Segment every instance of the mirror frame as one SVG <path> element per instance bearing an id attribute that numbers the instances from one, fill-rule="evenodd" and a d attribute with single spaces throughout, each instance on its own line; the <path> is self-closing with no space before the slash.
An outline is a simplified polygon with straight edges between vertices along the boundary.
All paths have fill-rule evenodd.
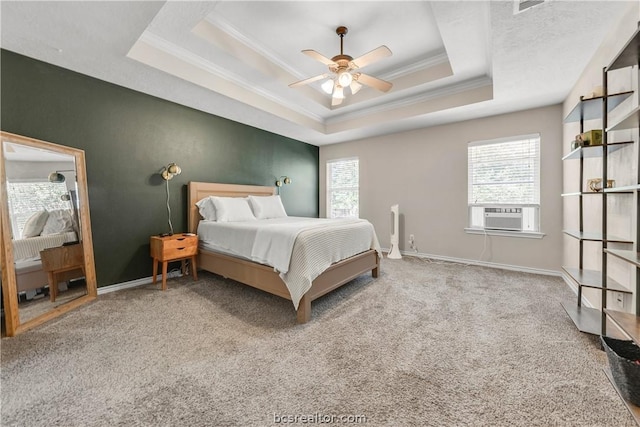
<path id="1" fill-rule="evenodd" d="M 69 147 L 31 138 L 6 132 L 0 130 L 1 142 L 7 141 L 73 156 L 75 160 L 79 201 L 80 205 L 79 214 L 80 231 L 82 237 L 85 268 L 85 280 L 87 288 L 87 294 L 54 308 L 48 312 L 20 324 L 18 308 L 18 300 L 13 247 L 8 205 L 7 183 L 5 163 L 4 146 L 0 147 L 0 253 L 2 272 L 2 293 L 4 308 L 6 335 L 10 337 L 35 327 L 93 300 L 97 298 L 97 288 L 91 228 L 84 150 Z"/>

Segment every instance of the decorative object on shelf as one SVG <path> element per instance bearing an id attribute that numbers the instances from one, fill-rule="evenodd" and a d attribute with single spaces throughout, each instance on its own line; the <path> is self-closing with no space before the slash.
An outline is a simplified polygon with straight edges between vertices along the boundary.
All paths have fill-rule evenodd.
<path id="1" fill-rule="evenodd" d="M 637 363 L 640 361 L 640 348 L 632 341 L 620 340 L 605 336 L 601 336 L 601 341 L 607 355 L 611 372 L 613 379 L 616 384 L 621 395 L 630 402 L 636 405 L 640 405 L 640 364 Z"/>
<path id="2" fill-rule="evenodd" d="M 587 187 L 590 191 L 594 192 L 598 192 L 602 191 L 602 178 L 593 178 L 587 180 Z M 613 188 L 615 185 L 615 180 L 609 179 L 608 178 L 606 188 Z"/>
<path id="3" fill-rule="evenodd" d="M 602 130 L 596 129 L 581 133 L 576 136 L 576 141 L 582 146 L 589 146 L 602 145 Z"/>
<path id="4" fill-rule="evenodd" d="M 573 140 L 571 143 L 571 151 L 578 149 L 581 145 L 579 141 L 577 140 Z"/>
<path id="5" fill-rule="evenodd" d="M 593 98 L 602 97 L 604 93 L 603 86 L 601 85 L 596 85 L 598 86 L 594 86 L 592 91 L 591 96 Z"/>
<path id="6" fill-rule="evenodd" d="M 171 219 L 170 198 L 169 181 L 175 176 L 181 174 L 181 168 L 177 164 L 172 162 L 167 165 L 168 166 L 163 167 L 160 173 L 162 177 L 166 183 L 166 191 L 167 197 L 166 202 L 168 217 L 168 222 L 170 230 L 170 236 L 174 233 Z"/>

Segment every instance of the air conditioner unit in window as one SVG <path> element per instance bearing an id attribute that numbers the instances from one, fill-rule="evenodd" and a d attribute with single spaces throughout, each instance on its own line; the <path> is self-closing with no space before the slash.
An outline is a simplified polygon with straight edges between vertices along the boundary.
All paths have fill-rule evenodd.
<path id="1" fill-rule="evenodd" d="M 484 210 L 485 223 L 484 228 L 494 230 L 522 231 L 522 207 L 485 207 Z"/>

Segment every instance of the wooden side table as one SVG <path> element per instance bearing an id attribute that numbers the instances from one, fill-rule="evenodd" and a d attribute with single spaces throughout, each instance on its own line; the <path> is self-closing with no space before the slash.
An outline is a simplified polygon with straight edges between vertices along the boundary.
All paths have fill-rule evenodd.
<path id="1" fill-rule="evenodd" d="M 158 266 L 158 262 L 162 262 L 162 291 L 167 289 L 166 283 L 167 267 L 168 262 L 173 261 L 182 260 L 182 274 L 185 275 L 185 263 L 186 259 L 191 259 L 191 268 L 193 279 L 197 281 L 196 258 L 198 247 L 198 239 L 197 235 L 188 233 L 181 233 L 167 236 L 150 236 L 150 254 L 153 259 L 153 284 L 157 283 L 156 282 Z"/>
<path id="2" fill-rule="evenodd" d="M 77 244 L 67 245 L 45 249 L 40 252 L 43 269 L 48 275 L 48 280 L 50 299 L 53 303 L 58 295 L 58 283 L 63 280 L 67 280 L 84 276 L 84 255 L 82 243 L 75 243 Z"/>

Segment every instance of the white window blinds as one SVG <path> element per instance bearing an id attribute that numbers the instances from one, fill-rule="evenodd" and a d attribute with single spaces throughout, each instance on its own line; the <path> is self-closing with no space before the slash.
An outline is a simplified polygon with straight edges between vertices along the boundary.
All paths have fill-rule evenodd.
<path id="1" fill-rule="evenodd" d="M 471 142 L 468 146 L 468 205 L 496 204 L 536 205 L 540 203 L 540 134 L 535 134 L 489 141 Z"/>
<path id="2" fill-rule="evenodd" d="M 7 182 L 7 194 L 13 232 L 14 238 L 20 238 L 22 234 L 27 219 L 36 212 L 45 209 L 49 211 L 60 209 L 72 209 L 70 202 L 63 200 L 61 196 L 68 195 L 67 185 L 64 183 L 54 183 L 47 181 L 43 182 L 39 181 L 23 181 L 21 182 Z"/>
<path id="3" fill-rule="evenodd" d="M 352 217 L 357 218 L 359 215 L 359 162 L 358 158 L 352 158 L 348 159 L 341 159 L 327 162 L 327 218 L 333 218 Z"/>

